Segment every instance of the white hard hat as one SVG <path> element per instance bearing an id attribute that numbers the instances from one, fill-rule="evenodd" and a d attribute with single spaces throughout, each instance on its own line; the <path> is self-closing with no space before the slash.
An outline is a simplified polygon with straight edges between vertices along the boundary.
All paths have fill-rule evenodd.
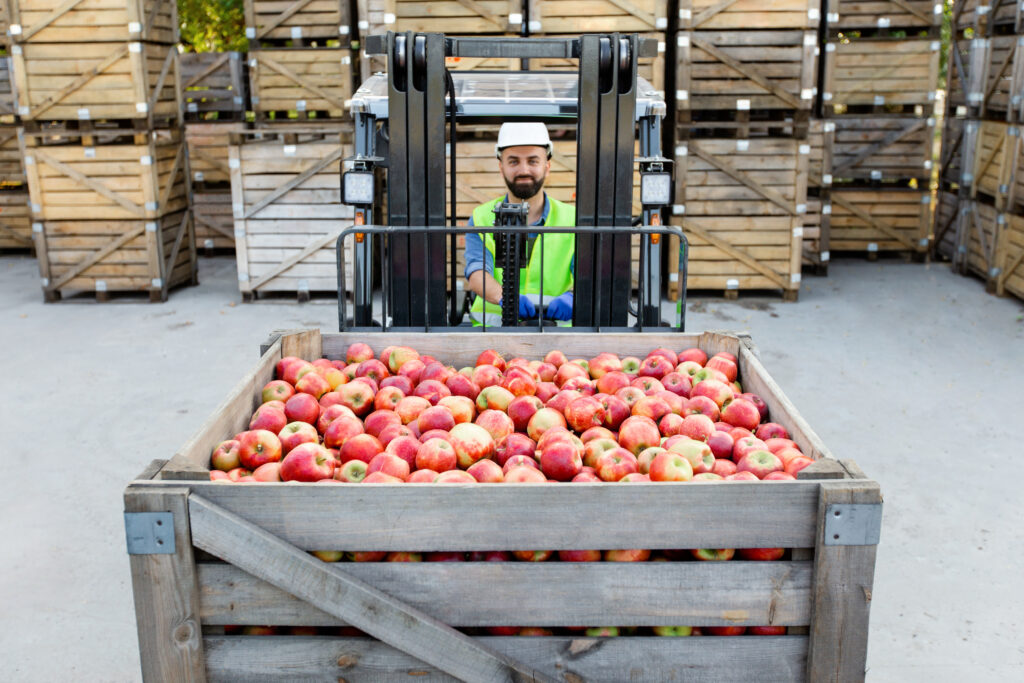
<path id="1" fill-rule="evenodd" d="M 552 144 L 545 124 L 540 122 L 506 122 L 500 127 L 496 148 L 496 155 L 500 158 L 502 149 L 509 147 L 527 145 L 545 147 L 549 158 L 552 153 Z"/>

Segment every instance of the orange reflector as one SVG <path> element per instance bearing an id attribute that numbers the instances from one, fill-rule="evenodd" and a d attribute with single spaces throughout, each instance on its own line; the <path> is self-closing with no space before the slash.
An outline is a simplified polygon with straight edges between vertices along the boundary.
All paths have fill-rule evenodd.
<path id="1" fill-rule="evenodd" d="M 355 235 L 356 243 L 363 243 L 365 237 L 365 233 L 356 233 Z"/>
<path id="2" fill-rule="evenodd" d="M 651 243 L 655 245 L 659 244 L 660 240 L 660 235 L 658 234 L 651 234 Z"/>

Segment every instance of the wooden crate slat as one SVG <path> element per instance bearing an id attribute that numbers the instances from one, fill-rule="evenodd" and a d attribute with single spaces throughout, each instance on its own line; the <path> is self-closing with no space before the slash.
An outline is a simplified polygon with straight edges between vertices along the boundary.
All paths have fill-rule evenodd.
<path id="1" fill-rule="evenodd" d="M 33 43 L 65 43 L 114 42 L 139 40 L 168 45 L 177 44 L 179 37 L 177 3 L 173 0 L 9 0 L 11 30 L 7 32 L 14 44 Z"/>
<path id="2" fill-rule="evenodd" d="M 185 53 L 180 56 L 182 99 L 187 120 L 201 120 L 215 113 L 218 120 L 225 118 L 242 118 L 248 108 L 248 78 L 245 72 L 246 64 L 245 56 L 238 52 L 220 53 Z"/>
<path id="3" fill-rule="evenodd" d="M 29 208 L 29 200 L 28 193 L 24 191 L 5 191 L 0 193 L 0 249 L 31 249 L 33 245 L 33 240 Z"/>
<path id="4" fill-rule="evenodd" d="M 442 32 L 454 35 L 487 35 L 518 34 L 521 26 L 523 8 L 521 0 L 447 0 L 437 1 L 415 0 L 360 0 L 360 20 L 368 22 L 370 35 L 389 31 Z"/>
<path id="5" fill-rule="evenodd" d="M 197 247 L 203 247 L 207 249 L 233 249 L 235 245 L 234 232 L 234 221 L 232 211 L 230 191 L 214 192 L 193 192 L 192 212 L 195 224 L 195 238 Z"/>
<path id="6" fill-rule="evenodd" d="M 882 40 L 859 39 L 841 43 L 831 42 L 826 47 L 826 63 L 823 98 L 828 109 L 871 106 L 878 107 L 891 105 L 934 107 L 938 76 L 939 41 L 930 39 Z"/>
<path id="7" fill-rule="evenodd" d="M 914 252 L 926 250 L 928 243 L 928 229 L 930 225 L 930 193 L 926 190 L 893 190 L 845 189 L 837 188 L 832 190 L 831 246 L 833 251 L 901 251 Z"/>
<path id="8" fill-rule="evenodd" d="M 644 680 L 684 680 L 699 683 L 755 677 L 780 682 L 805 680 L 807 636 L 764 637 L 669 638 L 478 637 L 479 641 L 504 654 L 533 663 L 546 674 L 569 680 L 603 681 Z M 210 676 L 219 679 L 236 678 L 263 683 L 305 677 L 317 680 L 362 680 L 397 681 L 410 679 L 433 682 L 453 680 L 419 661 L 371 639 L 287 636 L 239 637 L 205 636 L 204 644 Z"/>
<path id="9" fill-rule="evenodd" d="M 676 69 L 677 102 L 681 110 L 721 109 L 734 110 L 745 108 L 753 110 L 768 109 L 809 110 L 812 103 L 817 71 L 815 49 L 817 39 L 815 31 L 792 29 L 788 30 L 719 30 L 680 31 L 676 37 L 678 59 Z"/>
<path id="10" fill-rule="evenodd" d="M 253 108 L 260 114 L 284 111 L 307 112 L 313 111 L 324 112 L 330 119 L 348 119 L 345 104 L 352 94 L 352 75 L 350 51 L 346 48 L 320 48 L 306 49 L 288 48 L 284 49 L 265 49 L 249 53 L 249 67 Z"/>
<path id="11" fill-rule="evenodd" d="M 531 0 L 530 18 L 531 34 L 572 34 L 616 31 L 625 33 L 659 31 L 667 29 L 667 1 L 660 0 Z"/>
<path id="12" fill-rule="evenodd" d="M 931 175 L 935 120 L 931 118 L 907 117 L 837 117 L 833 122 L 834 126 L 831 173 L 834 182 L 871 180 L 872 181 L 915 178 L 928 179 Z"/>
<path id="13" fill-rule="evenodd" d="M 681 29 L 698 29 L 745 30 L 754 27 L 761 29 L 816 29 L 821 21 L 820 0 L 734 0 L 727 2 L 720 0 L 679 0 L 679 25 Z"/>
<path id="14" fill-rule="evenodd" d="M 347 43 L 352 33 L 352 21 L 349 10 L 349 3 L 342 0 L 245 0 L 245 13 L 247 33 L 254 46 L 264 47 L 289 41 L 320 40 L 340 40 Z"/>
<path id="15" fill-rule="evenodd" d="M 17 89 L 18 114 L 25 120 L 140 119 L 147 120 L 176 121 L 179 115 L 177 51 L 175 47 L 148 43 L 80 43 L 75 45 L 74 58 L 68 59 L 68 46 L 30 43 L 13 47 L 11 56 Z"/>

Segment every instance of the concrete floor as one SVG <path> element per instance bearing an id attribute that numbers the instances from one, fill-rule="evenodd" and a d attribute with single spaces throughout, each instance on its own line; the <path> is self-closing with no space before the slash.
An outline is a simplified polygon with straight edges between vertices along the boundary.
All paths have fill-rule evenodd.
<path id="1" fill-rule="evenodd" d="M 727 329 L 751 331 L 767 367 L 836 455 L 854 459 L 883 486 L 886 504 L 872 609 L 868 680 L 875 681 L 1024 680 L 1024 640 L 1020 638 L 1024 590 L 1018 576 L 1024 563 L 1024 532 L 1020 520 L 1021 403 L 1024 380 L 1024 307 L 1019 301 L 988 296 L 978 281 L 954 276 L 946 267 L 855 261 L 834 263 L 829 279 L 807 278 L 797 305 L 770 299 L 690 301 L 688 330 Z M 232 258 L 201 260 L 200 287 L 176 292 L 165 305 L 79 302 L 43 306 L 35 262 L 27 258 L 0 256 L 0 328 L 7 388 L 3 402 L 4 476 L 0 478 L 0 679 L 24 681 L 129 681 L 139 679 L 137 642 L 121 512 L 123 486 L 153 458 L 171 456 L 257 359 L 257 346 L 273 328 L 308 326 L 337 330 L 336 308 L 329 303 L 239 305 Z"/>

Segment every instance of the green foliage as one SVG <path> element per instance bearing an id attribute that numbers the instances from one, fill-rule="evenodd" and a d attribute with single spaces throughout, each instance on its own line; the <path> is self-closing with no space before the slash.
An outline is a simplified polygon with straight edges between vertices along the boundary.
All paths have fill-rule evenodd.
<path id="1" fill-rule="evenodd" d="M 245 36 L 245 28 L 243 0 L 178 0 L 178 9 L 181 39 L 187 50 L 199 52 L 224 51 L 247 51 L 248 41 Z"/>
<path id="2" fill-rule="evenodd" d="M 949 50 L 952 40 L 952 0 L 944 0 L 944 7 L 943 18 L 941 28 L 941 38 L 939 80 L 939 87 L 943 89 L 947 88 L 948 71 L 949 67 L 948 62 Z"/>

